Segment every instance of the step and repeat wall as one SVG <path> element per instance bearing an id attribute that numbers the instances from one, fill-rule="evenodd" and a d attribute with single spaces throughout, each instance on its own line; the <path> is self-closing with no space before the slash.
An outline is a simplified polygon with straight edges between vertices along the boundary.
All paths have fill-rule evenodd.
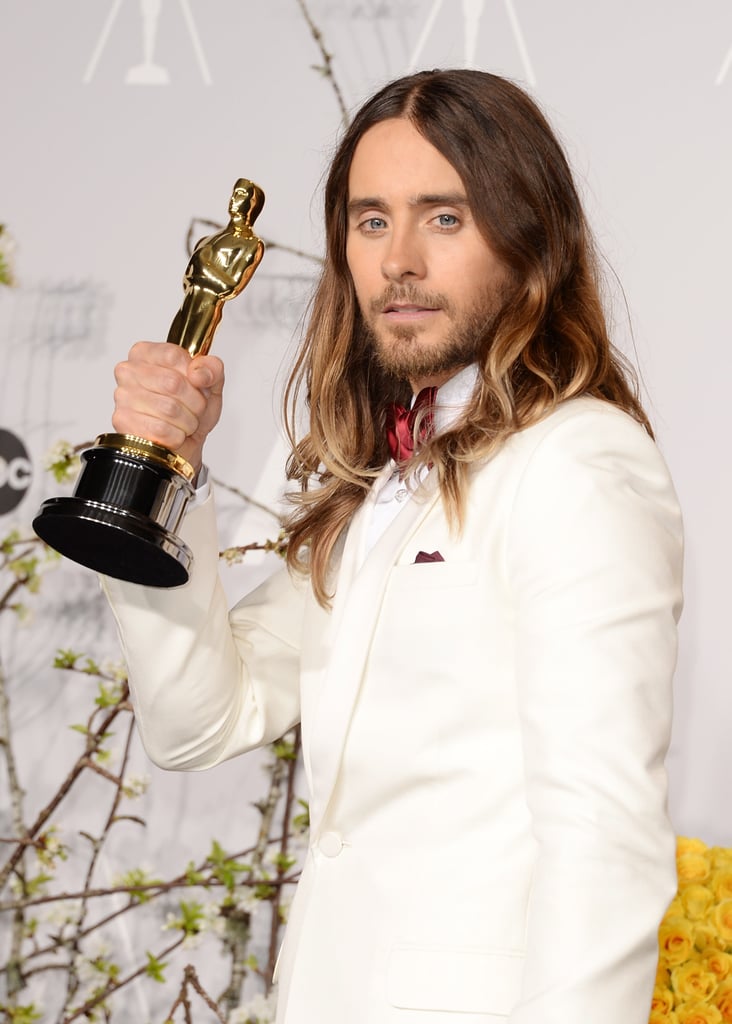
<path id="1" fill-rule="evenodd" d="M 334 144 L 349 113 L 384 81 L 421 67 L 474 66 L 507 75 L 529 89 L 545 110 L 568 149 L 605 262 L 615 341 L 640 367 L 648 409 L 683 504 L 687 533 L 686 594 L 676 686 L 676 719 L 670 756 L 671 810 L 677 831 L 723 845 L 732 843 L 728 748 L 732 716 L 729 637 L 731 554 L 729 523 L 732 348 L 729 241 L 732 236 L 732 5 L 726 0 L 698 0 L 694 5 L 660 0 L 319 0 L 0 0 L 1 147 L 0 172 L 0 268 L 13 283 L 0 287 L 0 540 L 16 529 L 25 533 L 42 499 L 71 489 L 56 483 L 43 467 L 61 441 L 76 447 L 110 428 L 114 366 L 136 339 L 164 339 L 181 299 L 188 244 L 226 220 L 231 186 L 240 175 L 259 182 L 267 196 L 256 230 L 271 244 L 247 292 L 226 307 L 214 349 L 228 365 L 225 415 L 208 448 L 225 544 L 262 543 L 277 536 L 276 506 L 286 457 L 278 405 L 322 252 L 321 185 Z M 71 729 L 89 698 L 84 679 L 52 668 L 58 648 L 80 652 L 100 663 L 118 660 L 114 629 L 92 573 L 67 563 L 44 569 L 38 593 L 25 598 L 25 614 L 3 615 L 0 656 L 27 807 L 43 807 L 78 736 Z M 150 844 L 151 861 L 163 849 L 181 862 L 199 855 L 212 836 L 241 849 L 259 820 L 251 805 L 263 786 L 256 755 L 201 775 L 168 775 L 151 767 L 136 744 L 130 762 L 153 780 L 142 800 L 148 828 L 133 844 Z M 221 572 L 232 601 L 277 566 L 277 555 L 255 552 Z M 11 808 L 0 805 L 0 832 L 11 831 Z"/>

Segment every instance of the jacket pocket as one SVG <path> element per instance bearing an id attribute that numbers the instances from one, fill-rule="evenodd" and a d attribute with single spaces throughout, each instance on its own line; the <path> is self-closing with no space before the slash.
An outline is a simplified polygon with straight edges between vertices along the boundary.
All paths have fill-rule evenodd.
<path id="1" fill-rule="evenodd" d="M 491 951 L 398 945 L 392 949 L 387 972 L 387 999 L 395 1008 L 470 1013 L 482 1013 L 507 1017 L 519 1001 L 524 962 L 523 953 L 508 951 Z"/>
<path id="2" fill-rule="evenodd" d="M 416 563 L 399 563 L 391 569 L 389 584 L 395 588 L 407 587 L 418 590 L 431 587 L 470 587 L 476 584 L 479 574 L 479 565 L 475 563 L 438 561 L 424 564 Z"/>

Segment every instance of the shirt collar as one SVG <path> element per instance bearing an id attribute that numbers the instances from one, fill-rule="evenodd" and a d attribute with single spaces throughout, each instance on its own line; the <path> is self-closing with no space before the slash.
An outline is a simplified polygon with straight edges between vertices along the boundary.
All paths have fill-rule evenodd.
<path id="1" fill-rule="evenodd" d="M 473 394 L 479 374 L 477 363 L 472 363 L 461 370 L 448 380 L 438 389 L 434 412 L 434 425 L 436 434 L 440 434 L 451 428 L 466 408 Z"/>

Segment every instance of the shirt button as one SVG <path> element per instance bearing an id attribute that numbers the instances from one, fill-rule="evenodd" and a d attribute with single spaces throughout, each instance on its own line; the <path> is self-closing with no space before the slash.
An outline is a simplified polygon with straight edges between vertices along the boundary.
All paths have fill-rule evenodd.
<path id="1" fill-rule="evenodd" d="M 395 499 L 399 502 L 403 502 L 408 496 L 408 491 L 403 488 L 398 490 L 395 494 Z"/>
<path id="2" fill-rule="evenodd" d="M 334 858 L 339 855 L 344 845 L 341 836 L 336 832 L 325 832 L 320 837 L 318 841 L 318 848 L 323 855 L 330 858 Z"/>

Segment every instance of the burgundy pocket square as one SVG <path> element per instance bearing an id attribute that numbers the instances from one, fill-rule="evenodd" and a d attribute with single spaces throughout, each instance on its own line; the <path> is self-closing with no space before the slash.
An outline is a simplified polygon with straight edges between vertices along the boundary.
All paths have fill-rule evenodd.
<path id="1" fill-rule="evenodd" d="M 430 553 L 419 551 L 415 559 L 415 564 L 425 563 L 442 562 L 445 560 L 438 550 Z"/>

